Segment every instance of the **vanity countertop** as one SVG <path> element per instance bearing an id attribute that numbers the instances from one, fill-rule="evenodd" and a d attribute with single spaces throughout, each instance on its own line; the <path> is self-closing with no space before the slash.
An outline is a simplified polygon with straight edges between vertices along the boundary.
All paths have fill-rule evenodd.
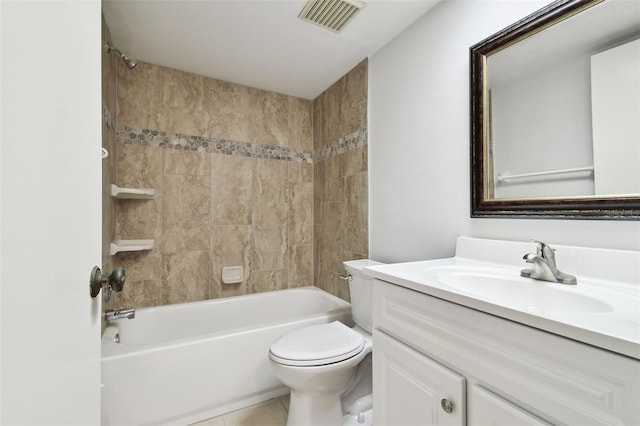
<path id="1" fill-rule="evenodd" d="M 634 358 L 640 359 L 640 252 L 585 248 L 554 245 L 559 270 L 578 276 L 578 285 L 566 285 L 520 277 L 520 270 L 529 266 L 521 259 L 524 254 L 535 250 L 534 244 L 526 243 L 458 237 L 455 257 L 451 258 L 384 265 L 366 268 L 365 272 L 368 276 L 461 305 Z"/>

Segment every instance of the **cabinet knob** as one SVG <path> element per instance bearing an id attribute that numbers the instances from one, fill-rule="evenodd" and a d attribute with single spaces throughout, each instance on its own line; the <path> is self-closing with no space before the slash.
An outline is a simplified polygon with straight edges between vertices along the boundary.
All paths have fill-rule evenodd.
<path id="1" fill-rule="evenodd" d="M 442 399 L 441 402 L 441 406 L 444 411 L 449 414 L 453 412 L 453 410 L 454 406 L 452 402 L 447 399 Z"/>

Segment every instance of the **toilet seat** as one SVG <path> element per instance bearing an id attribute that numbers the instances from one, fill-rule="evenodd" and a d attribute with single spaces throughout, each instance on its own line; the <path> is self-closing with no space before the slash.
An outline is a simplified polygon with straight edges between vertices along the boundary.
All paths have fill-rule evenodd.
<path id="1" fill-rule="evenodd" d="M 365 340 L 363 336 L 338 321 L 330 323 L 309 326 L 294 331 L 280 338 L 271 345 L 270 358 L 276 363 L 292 366 L 320 366 L 344 361 L 357 355 L 365 349 Z"/>

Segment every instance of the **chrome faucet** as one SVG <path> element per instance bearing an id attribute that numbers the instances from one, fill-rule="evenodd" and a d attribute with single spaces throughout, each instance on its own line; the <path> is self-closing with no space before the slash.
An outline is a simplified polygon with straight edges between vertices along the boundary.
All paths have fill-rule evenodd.
<path id="1" fill-rule="evenodd" d="M 134 307 L 129 309 L 117 310 L 107 310 L 105 313 L 105 321 L 110 322 L 117 320 L 126 318 L 127 319 L 135 319 L 135 311 Z"/>
<path id="2" fill-rule="evenodd" d="M 578 284 L 575 276 L 564 273 L 557 269 L 555 258 L 555 250 L 545 243 L 535 240 L 529 240 L 537 245 L 537 250 L 536 254 L 530 253 L 524 255 L 523 258 L 526 262 L 532 264 L 532 269 L 525 269 L 521 270 L 521 276 L 535 279 L 572 285 Z"/>

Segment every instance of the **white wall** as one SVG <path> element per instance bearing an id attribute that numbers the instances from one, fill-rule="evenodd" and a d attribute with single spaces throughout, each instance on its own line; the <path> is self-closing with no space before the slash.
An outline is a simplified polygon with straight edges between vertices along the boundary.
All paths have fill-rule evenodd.
<path id="1" fill-rule="evenodd" d="M 551 243 L 626 249 L 640 249 L 640 223 L 620 221 L 493 219 L 470 219 L 469 134 L 469 47 L 545 5 L 545 1 L 518 1 L 445 0 L 369 59 L 369 157 L 370 191 L 370 257 L 382 261 L 404 261 L 453 256 L 457 235 L 525 241 L 534 237 Z"/>

